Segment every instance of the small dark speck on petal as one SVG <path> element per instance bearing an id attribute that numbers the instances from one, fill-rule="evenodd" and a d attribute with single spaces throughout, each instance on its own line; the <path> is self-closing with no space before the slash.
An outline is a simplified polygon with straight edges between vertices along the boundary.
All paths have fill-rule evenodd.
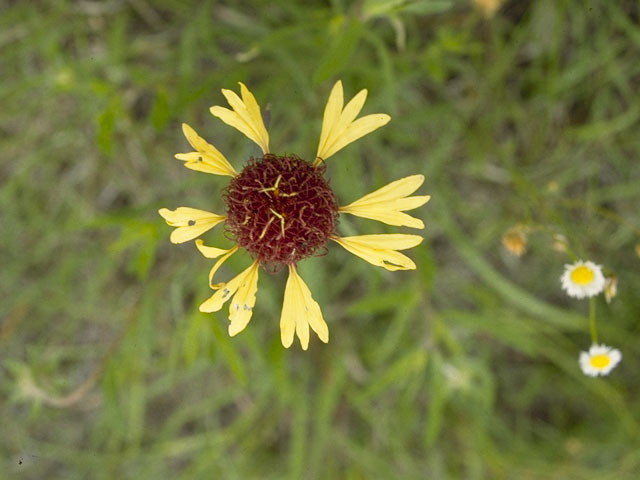
<path id="1" fill-rule="evenodd" d="M 194 220 L 189 220 L 188 223 L 189 226 L 192 226 L 196 224 L 196 221 Z"/>

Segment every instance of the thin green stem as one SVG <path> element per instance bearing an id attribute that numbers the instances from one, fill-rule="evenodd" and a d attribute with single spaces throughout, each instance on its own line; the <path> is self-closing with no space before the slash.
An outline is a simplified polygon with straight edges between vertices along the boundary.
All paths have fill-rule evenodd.
<path id="1" fill-rule="evenodd" d="M 595 297 L 591 297 L 589 304 L 589 314 L 590 328 L 592 344 L 597 344 L 598 342 L 596 326 L 596 301 Z"/>

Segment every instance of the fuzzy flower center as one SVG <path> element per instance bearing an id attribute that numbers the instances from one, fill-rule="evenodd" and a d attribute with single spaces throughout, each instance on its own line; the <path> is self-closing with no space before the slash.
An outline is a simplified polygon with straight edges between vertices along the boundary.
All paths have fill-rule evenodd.
<path id="1" fill-rule="evenodd" d="M 581 265 L 576 268 L 571 272 L 570 277 L 573 282 L 578 285 L 587 285 L 591 283 L 594 279 L 594 273 L 588 266 Z"/>
<path id="2" fill-rule="evenodd" d="M 325 245 L 329 237 L 334 231 L 337 221 L 338 205 L 334 194 L 323 176 L 324 168 L 317 168 L 294 155 L 282 156 L 268 154 L 258 159 L 252 158 L 242 172 L 232 180 L 225 193 L 227 208 L 226 228 L 238 244 L 254 255 L 264 265 L 276 267 L 286 264 L 294 264 L 301 259 L 313 255 L 317 250 Z"/>
<path id="3" fill-rule="evenodd" d="M 609 355 L 605 354 L 597 354 L 599 355 L 595 355 L 590 358 L 590 362 L 591 366 L 597 369 L 600 369 L 605 368 L 609 365 L 610 361 Z"/>

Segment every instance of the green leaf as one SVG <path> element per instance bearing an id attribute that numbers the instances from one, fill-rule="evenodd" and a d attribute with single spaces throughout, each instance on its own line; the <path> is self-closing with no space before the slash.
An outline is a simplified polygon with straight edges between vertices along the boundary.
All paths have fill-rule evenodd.
<path id="1" fill-rule="evenodd" d="M 106 155 L 111 156 L 113 149 L 113 135 L 116 117 L 114 105 L 110 104 L 98 117 L 97 121 L 98 125 L 97 138 L 97 143 L 99 147 Z"/>
<path id="2" fill-rule="evenodd" d="M 425 443 L 428 448 L 432 448 L 439 434 L 444 416 L 443 412 L 446 398 L 444 386 L 445 386 L 442 369 L 442 362 L 438 354 L 434 353 L 431 357 L 431 364 L 429 370 L 429 400 L 425 436 Z"/>
<path id="3" fill-rule="evenodd" d="M 452 7 L 452 1 L 448 0 L 367 0 L 363 7 L 363 13 L 365 18 L 383 16 L 387 16 L 401 12 L 406 12 L 418 15 L 424 15 L 440 13 L 449 9 Z"/>
<path id="4" fill-rule="evenodd" d="M 338 32 L 332 40 L 329 47 L 321 59 L 315 72 L 313 78 L 314 83 L 318 84 L 324 82 L 343 69 L 349 59 L 354 51 L 360 39 L 362 31 L 362 25 L 357 19 L 351 19 L 345 20 L 344 17 L 338 17 Z"/>
<path id="5" fill-rule="evenodd" d="M 358 395 L 359 400 L 364 400 L 381 394 L 388 393 L 386 390 L 392 388 L 392 385 L 396 385 L 402 380 L 425 371 L 428 356 L 426 351 L 420 348 L 404 355 L 397 360 L 375 378 L 367 387 L 365 391 Z"/>

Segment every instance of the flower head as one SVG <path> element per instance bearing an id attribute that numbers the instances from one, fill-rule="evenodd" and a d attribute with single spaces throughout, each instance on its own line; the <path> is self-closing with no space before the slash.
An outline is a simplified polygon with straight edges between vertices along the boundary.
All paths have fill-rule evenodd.
<path id="1" fill-rule="evenodd" d="M 508 229 L 502 236 L 501 241 L 504 248 L 514 255 L 520 257 L 526 252 L 527 238 L 525 230 L 521 224 Z"/>
<path id="2" fill-rule="evenodd" d="M 580 260 L 570 265 L 565 265 L 565 270 L 561 278 L 562 288 L 566 291 L 568 295 L 580 299 L 597 295 L 603 291 L 605 284 L 605 279 L 600 266 L 590 261 L 584 261 Z"/>
<path id="3" fill-rule="evenodd" d="M 281 156 L 268 154 L 257 160 L 251 159 L 240 175 L 232 179 L 224 195 L 227 206 L 226 229 L 241 247 L 245 249 L 264 265 L 292 264 L 303 258 L 313 255 L 316 250 L 324 246 L 337 225 L 338 205 L 335 196 L 323 174 L 324 168 L 315 168 L 309 163 L 293 155 Z"/>
<path id="4" fill-rule="evenodd" d="M 259 267 L 273 272 L 287 266 L 288 273 L 280 322 L 281 339 L 284 346 L 289 347 L 297 335 L 303 349 L 307 350 L 311 328 L 324 343 L 328 342 L 329 331 L 319 305 L 298 273 L 296 266 L 299 261 L 325 250 L 329 239 L 370 263 L 390 271 L 416 269 L 414 262 L 399 251 L 414 247 L 422 241 L 422 236 L 401 234 L 381 234 L 341 237 L 337 231 L 339 213 L 345 213 L 379 221 L 390 225 L 424 228 L 422 220 L 403 213 L 427 203 L 429 196 L 411 196 L 424 182 L 423 175 L 413 175 L 393 182 L 345 206 L 341 206 L 324 175 L 326 168 L 325 160 L 354 141 L 388 123 L 390 117 L 385 114 L 372 114 L 357 118 L 365 103 L 367 91 L 362 90 L 344 106 L 342 83 L 338 81 L 331 91 L 324 114 L 318 148 L 314 162 L 310 163 L 293 154 L 279 155 L 270 152 L 269 137 L 256 99 L 244 84 L 240 83 L 241 97 L 230 90 L 221 90 L 232 109 L 214 105 L 210 110 L 212 114 L 244 134 L 261 148 L 263 157 L 249 159 L 239 174 L 223 154 L 183 123 L 183 132 L 194 151 L 175 155 L 190 169 L 211 174 L 233 177 L 223 194 L 226 210 L 225 216 L 189 207 L 180 207 L 173 211 L 163 208 L 159 212 L 170 226 L 178 227 L 171 234 L 172 243 L 180 243 L 195 239 L 198 250 L 207 258 L 216 260 L 209 273 L 209 284 L 214 292 L 200 307 L 201 312 L 217 312 L 229 301 L 229 334 L 233 336 L 241 332 L 251 320 L 258 287 Z M 242 248 L 254 259 L 251 265 L 229 282 L 214 282 L 214 277 L 223 263 Z M 226 233 L 236 244 L 229 248 L 208 247 L 199 236 L 223 221 Z"/>
<path id="5" fill-rule="evenodd" d="M 595 377 L 599 375 L 608 375 L 613 368 L 621 361 L 622 356 L 620 351 L 614 348 L 603 345 L 594 344 L 590 348 L 588 352 L 581 352 L 579 359 L 580 366 L 584 374 L 590 376 Z"/>

